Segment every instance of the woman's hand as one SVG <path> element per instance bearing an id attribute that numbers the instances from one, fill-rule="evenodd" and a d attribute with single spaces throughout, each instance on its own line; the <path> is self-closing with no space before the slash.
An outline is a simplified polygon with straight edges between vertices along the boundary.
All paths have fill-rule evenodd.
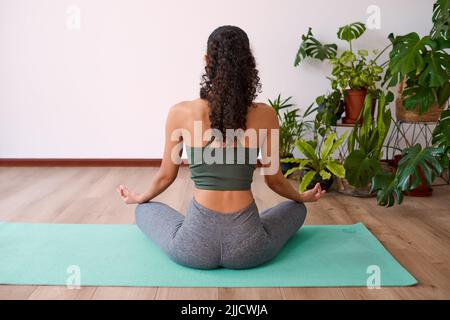
<path id="1" fill-rule="evenodd" d="M 136 193 L 129 190 L 128 189 L 126 186 L 120 185 L 120 186 L 116 188 L 116 190 L 119 194 L 123 201 L 127 204 L 137 204 L 142 202 L 140 195 Z"/>
<path id="2" fill-rule="evenodd" d="M 314 202 L 319 200 L 326 192 L 326 191 L 321 189 L 320 183 L 316 183 L 316 184 L 313 189 L 308 190 L 300 194 L 299 193 L 301 202 Z"/>

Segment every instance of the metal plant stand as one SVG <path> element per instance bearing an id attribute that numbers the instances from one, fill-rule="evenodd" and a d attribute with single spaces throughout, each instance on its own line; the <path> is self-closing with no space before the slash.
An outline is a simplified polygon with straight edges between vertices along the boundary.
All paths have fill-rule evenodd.
<path id="1" fill-rule="evenodd" d="M 436 122 L 409 122 L 401 120 L 392 120 L 393 124 L 385 141 L 383 156 L 383 160 L 389 161 L 394 159 L 395 154 L 401 154 L 401 151 L 407 147 L 418 143 L 422 145 L 422 147 L 427 147 L 432 145 L 432 136 L 433 130 L 436 125 Z M 337 150 L 338 154 L 338 159 L 342 161 L 348 156 L 348 138 Z M 450 184 L 450 168 L 448 168 L 441 174 L 440 178 L 446 183 L 437 184 L 433 184 L 434 186 Z M 337 128 L 343 128 L 351 131 L 354 125 L 352 124 L 345 124 L 339 123 L 331 129 L 335 132 L 337 132 Z"/>
<path id="2" fill-rule="evenodd" d="M 386 160 L 393 160 L 396 154 L 401 154 L 401 150 L 405 149 L 406 147 L 414 145 L 418 143 L 423 147 L 427 147 L 432 145 L 432 136 L 433 130 L 436 125 L 436 122 L 409 122 L 401 120 L 394 121 L 393 119 L 394 125 L 393 129 L 386 139 L 385 152 L 384 156 Z M 450 184 L 450 168 L 447 168 L 440 177 L 445 181 L 445 184 Z"/>
<path id="3" fill-rule="evenodd" d="M 399 121 L 394 121 L 394 125 L 393 129 L 387 139 L 385 147 L 387 160 L 392 160 L 395 154 L 400 154 L 402 150 L 410 145 L 414 145 L 418 143 L 425 147 L 431 146 L 432 134 L 433 131 L 431 127 L 437 124 L 433 122 L 406 122 L 402 120 L 397 120 Z"/>

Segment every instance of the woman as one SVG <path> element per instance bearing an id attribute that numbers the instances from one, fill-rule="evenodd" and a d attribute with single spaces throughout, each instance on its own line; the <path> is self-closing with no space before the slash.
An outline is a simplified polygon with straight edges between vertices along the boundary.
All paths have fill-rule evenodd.
<path id="1" fill-rule="evenodd" d="M 136 204 L 136 225 L 175 262 L 192 268 L 207 269 L 221 267 L 237 269 L 254 267 L 272 259 L 303 224 L 306 216 L 305 202 L 316 201 L 325 193 L 318 184 L 311 190 L 301 193 L 297 192 L 279 170 L 278 150 L 272 150 L 278 143 L 278 135 L 268 134 L 262 138 L 264 132 L 278 133 L 279 125 L 274 109 L 263 103 L 255 103 L 254 100 L 260 88 L 258 73 L 246 33 L 236 26 L 221 26 L 208 37 L 205 72 L 201 85 L 200 98 L 192 101 L 181 102 L 170 109 L 166 122 L 166 142 L 161 166 L 146 193 L 138 194 L 121 185 L 116 189 L 126 204 Z M 170 186 L 177 176 L 183 142 L 186 146 L 191 176 L 195 184 L 194 197 L 191 201 L 185 216 L 162 202 L 150 201 Z M 259 213 L 250 189 L 257 153 L 261 151 L 266 184 L 279 195 L 291 199 Z"/>

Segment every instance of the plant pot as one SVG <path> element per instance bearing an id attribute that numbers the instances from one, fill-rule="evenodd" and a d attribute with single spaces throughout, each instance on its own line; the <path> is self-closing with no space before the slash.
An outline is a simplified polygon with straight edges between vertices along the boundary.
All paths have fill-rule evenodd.
<path id="1" fill-rule="evenodd" d="M 296 163 L 280 163 L 280 168 L 283 175 L 289 170 L 299 165 Z"/>
<path id="2" fill-rule="evenodd" d="M 366 198 L 371 198 L 376 196 L 376 194 L 374 193 L 370 193 L 371 183 L 369 183 L 366 187 L 360 188 L 355 187 L 350 185 L 346 179 L 344 178 L 338 178 L 337 181 L 337 191 L 340 193 L 348 195 L 355 197 Z"/>
<path id="3" fill-rule="evenodd" d="M 425 177 L 422 170 L 420 166 L 418 166 L 417 169 L 420 178 L 422 183 L 421 186 L 418 187 L 410 191 L 404 192 L 405 195 L 419 197 L 427 197 L 432 196 L 433 189 L 427 185 Z"/>
<path id="4" fill-rule="evenodd" d="M 403 82 L 398 85 L 398 93 L 395 101 L 396 109 L 396 119 L 406 122 L 432 122 L 434 123 L 438 121 L 441 113 L 446 105 L 440 106 L 437 104 L 430 106 L 428 110 L 424 114 L 420 115 L 418 107 L 412 110 L 407 110 L 404 106 L 402 98 L 402 95 L 405 84 Z"/>
<path id="5" fill-rule="evenodd" d="M 398 164 L 401 158 L 401 155 L 399 154 L 395 155 L 394 155 L 393 159 L 389 160 L 389 165 L 390 165 L 394 168 L 396 169 L 398 166 Z"/>
<path id="6" fill-rule="evenodd" d="M 323 178 L 317 173 L 311 181 L 307 187 L 307 190 L 313 189 L 316 184 L 316 183 L 320 183 L 322 190 L 328 190 L 330 189 L 332 185 L 334 180 L 334 176 L 332 174 L 329 180 L 323 180 Z"/>
<path id="7" fill-rule="evenodd" d="M 345 117 L 341 120 L 345 124 L 356 124 L 357 120 L 360 115 L 362 110 L 364 107 L 365 98 L 367 94 L 367 89 L 356 90 L 354 89 L 350 89 L 345 91 Z M 373 98 L 372 115 L 373 115 L 376 100 Z M 363 120 L 361 116 L 360 124 Z"/>
<path id="8" fill-rule="evenodd" d="M 418 166 L 417 169 L 419 176 L 421 180 L 422 184 L 421 186 L 411 190 L 411 191 L 404 192 L 405 195 L 419 197 L 428 197 L 432 195 L 432 193 L 433 189 L 431 187 L 427 186 L 425 176 L 424 178 L 423 172 L 420 166 Z M 401 158 L 401 155 L 394 155 L 394 156 L 390 163 L 396 169 Z M 411 182 L 411 177 L 410 180 Z"/>

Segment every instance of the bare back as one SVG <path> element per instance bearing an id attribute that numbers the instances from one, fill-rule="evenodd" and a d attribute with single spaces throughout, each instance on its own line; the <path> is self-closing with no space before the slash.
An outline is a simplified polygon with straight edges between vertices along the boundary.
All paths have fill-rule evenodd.
<path id="1" fill-rule="evenodd" d="M 202 205 L 212 210 L 224 213 L 228 213 L 235 212 L 250 205 L 253 200 L 253 193 L 249 190 L 229 190 L 225 191 L 219 190 L 207 190 L 195 188 L 194 195 L 195 199 Z M 194 123 L 197 121 L 201 122 L 201 137 L 203 137 L 205 132 L 211 128 L 209 118 L 209 107 L 206 101 L 201 99 L 197 99 L 192 101 L 183 102 L 180 107 L 183 120 L 180 124 L 183 129 L 190 133 L 182 137 L 184 144 L 191 146 L 198 147 L 204 146 L 209 141 L 195 136 L 194 127 Z M 247 117 L 247 127 L 245 132 L 253 130 L 257 132 L 257 144 L 260 145 L 259 136 L 259 130 L 268 128 L 273 116 L 273 112 L 272 108 L 262 103 L 256 103 L 249 107 Z M 241 142 L 244 147 L 255 147 L 255 142 L 249 139 L 245 139 Z"/>

